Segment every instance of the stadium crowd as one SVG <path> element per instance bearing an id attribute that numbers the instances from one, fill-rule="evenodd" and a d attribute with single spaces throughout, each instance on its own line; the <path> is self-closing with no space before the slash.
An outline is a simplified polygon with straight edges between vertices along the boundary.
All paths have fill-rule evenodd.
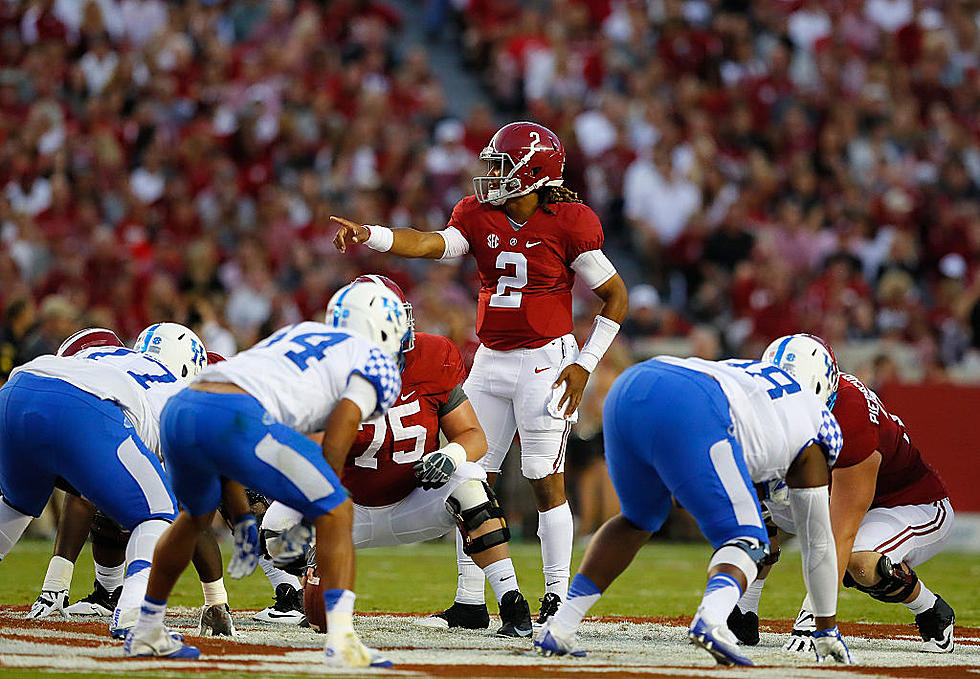
<path id="1" fill-rule="evenodd" d="M 331 212 L 366 222 L 439 229 L 479 168 L 476 155 L 502 119 L 531 117 L 555 129 L 568 147 L 567 181 L 603 218 L 610 252 L 636 289 L 624 337 L 635 347 L 654 337 L 688 337 L 689 346 L 706 355 L 755 354 L 769 338 L 804 328 L 835 342 L 875 338 L 912 344 L 932 379 L 980 346 L 980 33 L 977 8 L 969 3 L 901 0 L 768 1 L 593 0 L 429 2 L 431 39 L 459 40 L 462 63 L 483 82 L 495 108 L 475 105 L 463 121 L 448 116 L 445 94 L 421 46 L 402 52 L 394 48 L 403 17 L 383 3 L 370 0 L 298 1 L 27 0 L 0 5 L 0 309 L 0 372 L 54 347 L 73 326 L 103 324 L 130 338 L 152 320 L 188 321 L 214 349 L 229 354 L 281 324 L 314 315 L 337 287 L 359 272 L 383 268 L 409 291 L 422 325 L 473 349 L 475 272 L 471 264 L 378 262 L 366 248 L 341 256 L 332 248 Z"/>

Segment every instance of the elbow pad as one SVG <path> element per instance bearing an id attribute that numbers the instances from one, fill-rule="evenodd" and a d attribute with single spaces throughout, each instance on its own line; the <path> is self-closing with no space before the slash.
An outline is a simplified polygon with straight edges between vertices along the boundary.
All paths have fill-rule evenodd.
<path id="1" fill-rule="evenodd" d="M 789 497 L 794 523 L 801 541 L 803 574 L 814 615 L 818 617 L 835 616 L 837 599 L 838 583 L 836 547 L 830 521 L 828 486 L 810 488 L 789 488 Z"/>

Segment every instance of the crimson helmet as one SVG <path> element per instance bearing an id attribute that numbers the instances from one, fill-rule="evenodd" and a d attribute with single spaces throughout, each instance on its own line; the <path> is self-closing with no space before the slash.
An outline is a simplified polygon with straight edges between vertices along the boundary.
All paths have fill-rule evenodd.
<path id="1" fill-rule="evenodd" d="M 561 186 L 564 180 L 562 176 L 565 158 L 565 151 L 559 138 L 548 128 L 532 122 L 513 122 L 499 129 L 480 154 L 480 159 L 489 163 L 487 176 L 475 177 L 473 183 L 476 197 L 479 202 L 500 205 L 510 198 L 522 196 L 545 186 Z"/>
<path id="2" fill-rule="evenodd" d="M 104 346 L 125 347 L 123 343 L 113 331 L 107 329 L 94 327 L 81 330 L 68 337 L 61 345 L 56 352 L 56 356 L 72 356 L 87 348 Z"/>
<path id="3" fill-rule="evenodd" d="M 412 305 L 408 302 L 403 291 L 397 283 L 391 279 L 385 276 L 377 274 L 366 274 L 358 277 L 351 282 L 356 283 L 371 282 L 383 285 L 390 289 L 401 301 L 408 320 L 409 330 L 410 335 L 405 352 L 414 348 L 415 340 L 415 330 L 413 309 Z"/>
<path id="4" fill-rule="evenodd" d="M 207 351 L 207 365 L 212 365 L 226 360 L 224 357 L 216 352 L 211 351 Z"/>

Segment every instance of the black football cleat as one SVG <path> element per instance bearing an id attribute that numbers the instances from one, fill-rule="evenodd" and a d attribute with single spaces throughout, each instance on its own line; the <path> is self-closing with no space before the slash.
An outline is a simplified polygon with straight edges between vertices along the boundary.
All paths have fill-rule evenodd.
<path id="1" fill-rule="evenodd" d="M 535 627 L 543 625 L 555 614 L 562 603 L 561 597 L 557 594 L 552 592 L 548 592 L 538 601 L 541 603 L 538 615 L 534 623 Z"/>
<path id="2" fill-rule="evenodd" d="M 286 583 L 281 583 L 276 587 L 274 604 L 258 612 L 253 616 L 253 620 L 262 622 L 289 625 L 303 626 L 306 620 L 303 604 L 302 590 L 298 590 Z"/>
<path id="3" fill-rule="evenodd" d="M 497 636 L 506 637 L 529 638 L 533 633 L 533 627 L 528 603 L 519 590 L 511 590 L 503 595 L 499 605 L 499 612 L 502 624 L 496 633 Z"/>
<path id="4" fill-rule="evenodd" d="M 915 623 L 923 640 L 923 644 L 920 648 L 920 652 L 937 653 L 951 653 L 954 649 L 954 640 L 953 636 L 955 619 L 955 613 L 946 601 L 937 595 L 935 604 L 928 610 L 915 616 Z"/>
<path id="5" fill-rule="evenodd" d="M 82 616 L 111 617 L 118 603 L 122 590 L 122 586 L 117 587 L 111 594 L 100 582 L 95 581 L 93 591 L 83 599 L 69 606 L 64 610 L 71 615 Z"/>
<path id="6" fill-rule="evenodd" d="M 753 612 L 742 612 L 736 604 L 727 620 L 727 625 L 729 629 L 735 636 L 741 645 L 752 646 L 758 645 L 760 640 L 759 629 L 759 619 L 757 614 Z"/>
<path id="7" fill-rule="evenodd" d="M 444 629 L 458 628 L 467 629 L 487 629 L 490 624 L 489 614 L 486 604 L 466 604 L 454 602 L 451 607 L 440 613 L 414 621 L 416 625 L 429 628 Z"/>

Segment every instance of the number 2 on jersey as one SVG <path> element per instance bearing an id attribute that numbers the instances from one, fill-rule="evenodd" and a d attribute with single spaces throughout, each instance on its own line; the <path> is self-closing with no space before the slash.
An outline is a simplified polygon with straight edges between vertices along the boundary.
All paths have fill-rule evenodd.
<path id="1" fill-rule="evenodd" d="M 527 285 L 528 279 L 527 275 L 528 269 L 526 257 L 522 253 L 507 251 L 503 251 L 498 254 L 496 261 L 496 268 L 506 270 L 513 264 L 514 270 L 513 275 L 501 275 L 498 280 L 496 293 L 490 296 L 489 306 L 497 308 L 519 308 L 522 300 L 522 294 L 519 290 Z"/>

